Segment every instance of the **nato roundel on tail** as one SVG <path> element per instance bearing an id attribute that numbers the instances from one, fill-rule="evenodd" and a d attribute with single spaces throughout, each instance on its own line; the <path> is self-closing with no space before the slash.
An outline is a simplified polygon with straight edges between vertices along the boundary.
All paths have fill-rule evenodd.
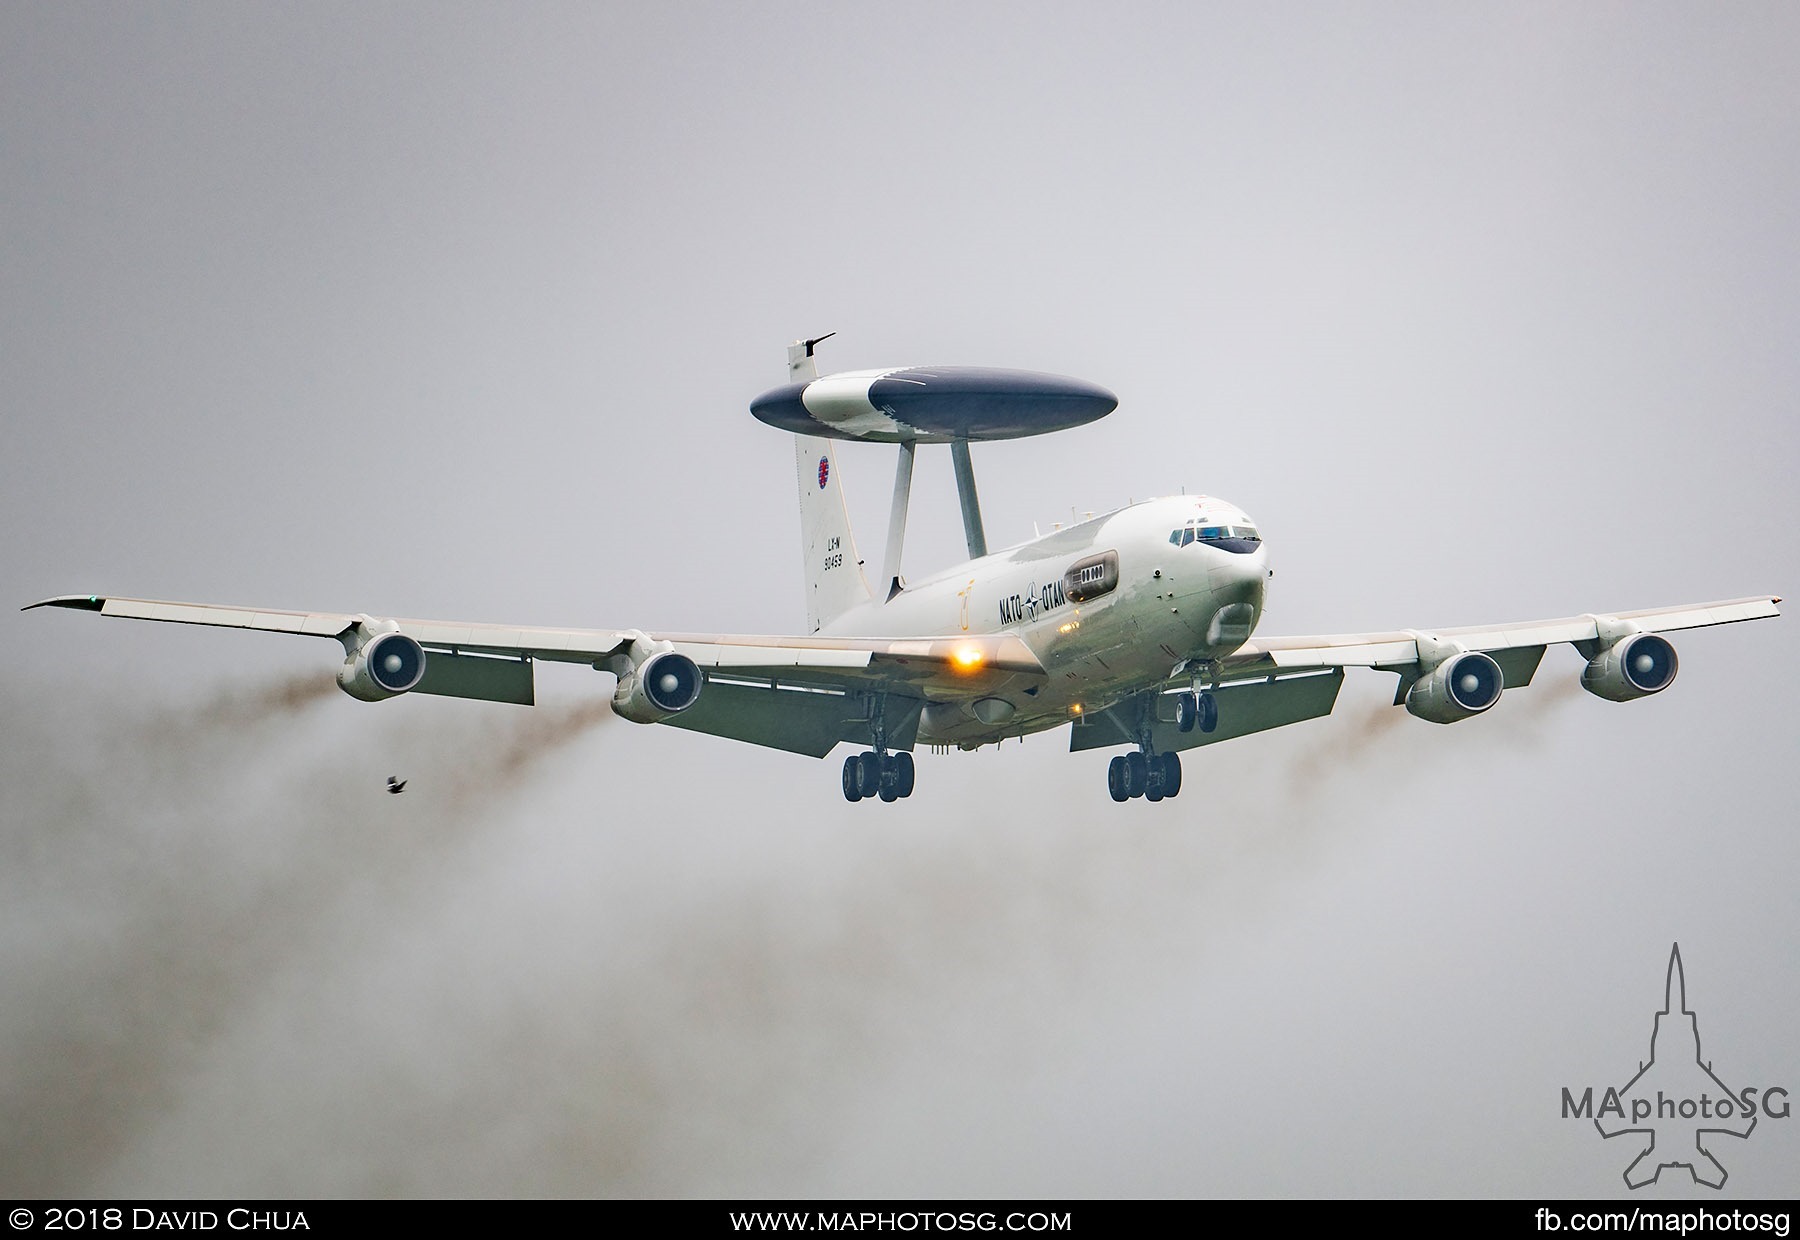
<path id="1" fill-rule="evenodd" d="M 751 402 L 752 415 L 769 425 L 804 435 L 879 442 L 939 443 L 1019 438 L 1073 428 L 1102 418 L 1117 408 L 1117 397 L 1107 389 L 1080 379 L 1029 371 L 974 367 L 921 367 L 845 372 L 769 390 Z"/>

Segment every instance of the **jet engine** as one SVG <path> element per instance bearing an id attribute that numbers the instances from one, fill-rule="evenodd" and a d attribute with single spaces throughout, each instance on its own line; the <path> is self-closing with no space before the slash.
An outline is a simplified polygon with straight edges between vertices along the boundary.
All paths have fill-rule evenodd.
<path id="1" fill-rule="evenodd" d="M 1503 673 L 1494 658 L 1479 652 L 1465 652 L 1446 659 L 1412 685 L 1405 699 L 1406 710 L 1415 716 L 1436 723 L 1453 723 L 1486 711 L 1498 701 L 1504 686 Z"/>
<path id="2" fill-rule="evenodd" d="M 388 631 L 363 640 L 352 649 L 337 674 L 338 685 L 350 696 L 366 701 L 377 701 L 400 695 L 416 687 L 423 677 L 426 664 L 425 652 L 417 641 L 397 631 Z"/>
<path id="3" fill-rule="evenodd" d="M 1678 670 L 1678 662 L 1673 645 L 1657 634 L 1637 634 L 1618 639 L 1592 655 L 1582 673 L 1581 686 L 1589 692 L 1611 701 L 1628 701 L 1659 692 L 1673 682 Z"/>
<path id="4" fill-rule="evenodd" d="M 640 723 L 655 723 L 691 707 L 698 698 L 705 682 L 695 660 L 675 651 L 668 642 L 652 642 L 640 637 L 632 642 L 629 653 L 613 656 L 613 667 L 619 678 L 612 701 L 612 710 L 623 718 Z"/>

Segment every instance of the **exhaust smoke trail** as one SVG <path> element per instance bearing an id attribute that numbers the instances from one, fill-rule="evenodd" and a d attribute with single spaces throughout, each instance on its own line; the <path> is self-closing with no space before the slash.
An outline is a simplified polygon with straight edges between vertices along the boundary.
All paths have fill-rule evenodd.
<path id="1" fill-rule="evenodd" d="M 1428 729 L 1447 727 L 1477 729 L 1490 740 L 1496 735 L 1515 744 L 1534 745 L 1541 741 L 1542 730 L 1561 709 L 1584 695 L 1577 678 L 1558 676 L 1547 680 L 1539 676 L 1530 686 L 1508 690 L 1490 713 L 1450 725 L 1430 725 L 1411 717 L 1403 707 L 1379 703 L 1356 707 L 1320 723 L 1311 745 L 1292 759 L 1285 791 L 1298 798 L 1305 798 L 1327 777 L 1367 759 L 1403 722 Z"/>
<path id="2" fill-rule="evenodd" d="M 0 1186 L 16 1192 L 82 1193 L 143 1125 L 175 1103 L 182 1080 L 201 1068 L 209 1046 L 268 983 L 324 949 L 334 934 L 333 909 L 372 890 L 388 900 L 407 900 L 424 866 L 469 845 L 496 800 L 606 716 L 605 702 L 541 708 L 478 730 L 419 710 L 359 720 L 326 733 L 297 714 L 335 690 L 330 677 L 306 676 L 228 688 L 188 714 L 105 724 L 96 762 L 85 768 L 65 759 L 58 702 L 30 702 L 13 686 L 0 687 L 9 704 L 0 761 L 0 808 L 11 828 L 1 845 L 7 951 L 0 972 L 9 1001 L 0 1019 L 0 1112 L 18 1119 L 0 1130 Z M 423 795 L 388 797 L 375 777 L 363 775 L 363 747 L 410 757 Z"/>
<path id="3" fill-rule="evenodd" d="M 614 718 L 608 698 L 596 697 L 573 704 L 536 707 L 512 725 L 476 763 L 458 768 L 458 792 L 486 791 L 495 794 L 514 786 L 539 762 L 552 753 L 578 739 L 589 730 Z"/>
<path id="4" fill-rule="evenodd" d="M 606 775 L 601 858 L 572 861 L 562 814 L 496 835 L 497 812 L 543 762 L 609 717 L 605 699 L 522 711 L 465 703 L 344 704 L 346 725 L 198 730 L 183 769 L 242 764 L 242 778 L 194 778 L 109 750 L 103 779 L 60 811 L 89 825 L 61 835 L 79 856 L 40 859 L 86 913 L 50 927 L 6 987 L 21 1000 L 0 1018 L 0 1108 L 34 1119 L 0 1134 L 0 1180 L 42 1194 L 147 1191 L 389 1195 L 669 1195 L 842 1188 L 917 1191 L 921 1181 L 871 1155 L 846 1155 L 859 1098 L 915 1095 L 947 1105 L 1015 1106 L 1057 1027 L 1094 1034 L 1093 996 L 1131 995 L 1191 972 L 1261 923 L 1282 919 L 1298 888 L 1357 844 L 1344 832 L 1373 824 L 1317 811 L 1347 794 L 1365 809 L 1380 806 L 1409 757 L 1379 743 L 1405 713 L 1373 703 L 1268 744 L 1205 753 L 1177 803 L 1112 807 L 1105 822 L 997 814 L 979 785 L 909 819 L 905 804 L 875 833 L 841 818 L 869 809 L 823 802 L 822 825 L 755 818 L 767 857 L 714 888 L 695 879 L 710 820 L 738 820 L 732 772 L 764 773 L 769 757 L 726 751 L 719 786 L 653 794 Z M 1082 804 L 1090 775 L 1047 753 L 1039 802 Z M 1019 1050 L 958 1086 L 987 1050 L 1011 1040 Z M 390 769 L 414 781 L 400 798 L 380 791 Z M 275 1133 L 244 1127 L 256 1115 L 281 1117 Z"/>

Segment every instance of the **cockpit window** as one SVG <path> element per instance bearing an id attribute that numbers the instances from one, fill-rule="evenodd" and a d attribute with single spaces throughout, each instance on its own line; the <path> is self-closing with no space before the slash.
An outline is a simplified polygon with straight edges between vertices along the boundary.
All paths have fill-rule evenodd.
<path id="1" fill-rule="evenodd" d="M 1255 527 L 1249 524 L 1201 525 L 1195 522 L 1173 530 L 1169 539 L 1172 545 L 1184 547 L 1196 542 L 1240 554 L 1254 552 L 1260 545 L 1260 537 Z"/>

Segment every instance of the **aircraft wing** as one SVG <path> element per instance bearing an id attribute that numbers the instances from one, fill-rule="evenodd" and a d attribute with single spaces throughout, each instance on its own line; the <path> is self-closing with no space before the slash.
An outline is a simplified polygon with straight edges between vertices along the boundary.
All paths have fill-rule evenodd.
<path id="1" fill-rule="evenodd" d="M 673 650 L 691 659 L 707 676 L 707 688 L 691 709 L 669 716 L 664 723 L 821 757 L 840 739 L 866 739 L 866 714 L 850 696 L 873 690 L 889 694 L 890 736 L 897 747 L 910 747 L 923 700 L 981 696 L 999 680 L 1017 675 L 1043 675 L 1043 667 L 1024 641 L 1008 635 L 967 635 L 898 639 L 779 635 L 649 634 L 633 629 L 570 629 L 400 618 L 374 618 L 361 613 L 314 612 L 74 594 L 29 604 L 92 611 L 112 617 L 297 634 L 337 639 L 350 657 L 373 637 L 396 632 L 415 640 L 425 653 L 425 671 L 411 692 L 531 704 L 534 700 L 532 663 L 541 659 L 628 671 L 646 649 Z"/>
<path id="2" fill-rule="evenodd" d="M 1418 631 L 1288 637 L 1255 637 L 1222 662 L 1221 680 L 1236 680 L 1310 670 L 1362 666 L 1394 671 L 1402 675 L 1402 693 L 1419 667 L 1447 643 L 1456 648 L 1488 654 L 1501 666 L 1507 688 L 1528 684 L 1547 645 L 1566 642 L 1578 646 L 1613 641 L 1622 633 L 1658 633 L 1779 616 L 1780 597 L 1760 596 L 1731 600 L 1527 622 Z"/>
<path id="3" fill-rule="evenodd" d="M 1779 597 L 1763 596 L 1726 601 L 1518 623 L 1418 631 L 1256 638 L 1222 661 L 1216 670 L 1217 727 L 1210 731 L 1178 728 L 1171 694 L 1187 690 L 1192 680 L 1184 673 L 1110 707 L 1085 716 L 1072 731 L 1072 751 L 1133 743 L 1146 727 L 1156 752 L 1178 751 L 1325 716 L 1332 711 L 1347 667 L 1371 667 L 1399 674 L 1394 704 L 1404 704 L 1418 679 L 1449 659 L 1471 651 L 1489 656 L 1500 669 L 1501 683 L 1492 693 L 1529 684 L 1548 645 L 1568 641 L 1592 661 L 1607 648 L 1634 636 L 1779 616 Z M 1428 711 L 1425 716 L 1443 722 L 1485 709 L 1487 702 L 1441 717 Z"/>

